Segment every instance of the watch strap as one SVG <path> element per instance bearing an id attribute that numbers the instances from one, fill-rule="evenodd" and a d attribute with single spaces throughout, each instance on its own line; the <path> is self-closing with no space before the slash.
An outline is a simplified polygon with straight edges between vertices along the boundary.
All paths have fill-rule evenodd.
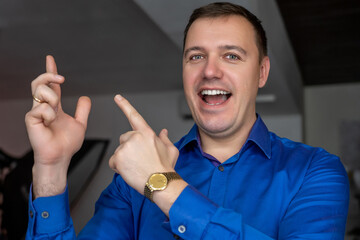
<path id="1" fill-rule="evenodd" d="M 148 198 L 152 203 L 153 201 L 153 190 L 149 187 L 148 183 L 146 183 L 144 189 L 144 196 Z"/>
<path id="2" fill-rule="evenodd" d="M 180 175 L 176 172 L 163 172 L 165 173 L 161 173 L 167 178 L 168 182 L 168 183 L 173 180 L 182 179 Z"/>

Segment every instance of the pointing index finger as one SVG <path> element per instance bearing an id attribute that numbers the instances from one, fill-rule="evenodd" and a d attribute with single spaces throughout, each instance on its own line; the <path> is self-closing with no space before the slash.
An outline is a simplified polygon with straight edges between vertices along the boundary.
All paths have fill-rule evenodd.
<path id="1" fill-rule="evenodd" d="M 51 73 L 53 74 L 58 75 L 56 62 L 55 61 L 54 57 L 50 55 L 47 55 L 46 58 L 46 71 L 47 73 Z M 55 84 L 49 83 L 48 85 L 54 90 L 59 97 L 61 96 L 61 89 L 59 84 Z"/>
<path id="2" fill-rule="evenodd" d="M 57 67 L 55 61 L 55 60 L 52 55 L 47 55 L 46 58 L 46 72 L 51 73 L 57 74 Z"/>
<path id="3" fill-rule="evenodd" d="M 114 99 L 116 103 L 120 108 L 123 112 L 127 118 L 133 130 L 146 130 L 150 128 L 151 129 L 144 119 L 137 111 L 129 102 L 129 101 L 124 98 L 121 95 L 117 94 Z"/>

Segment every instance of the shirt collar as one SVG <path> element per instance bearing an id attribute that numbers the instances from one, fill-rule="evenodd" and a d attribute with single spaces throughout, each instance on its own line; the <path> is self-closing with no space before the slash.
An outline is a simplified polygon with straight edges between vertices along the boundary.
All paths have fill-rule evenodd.
<path id="1" fill-rule="evenodd" d="M 260 116 L 260 115 L 257 114 L 257 119 L 254 124 L 251 130 L 248 138 L 245 144 L 250 141 L 251 141 L 256 144 L 269 159 L 271 158 L 271 144 L 270 135 L 268 130 L 265 124 L 262 120 Z M 189 143 L 194 141 L 198 141 L 197 138 L 198 128 L 196 124 L 194 124 L 194 125 L 189 132 L 184 138 L 184 139 L 179 147 L 179 151 L 180 150 Z M 200 144 L 197 145 L 201 148 Z"/>
<path id="2" fill-rule="evenodd" d="M 265 124 L 262 120 L 260 116 L 260 115 L 257 114 L 257 119 L 253 126 L 251 130 L 248 138 L 246 142 L 251 141 L 255 143 L 263 152 L 270 160 L 271 156 L 271 141 L 269 132 Z"/>
<path id="3" fill-rule="evenodd" d="M 180 146 L 179 145 L 179 150 L 180 150 L 189 143 L 193 141 L 197 141 L 197 136 L 198 128 L 196 124 L 195 123 L 187 135 L 185 135 L 183 140 Z"/>

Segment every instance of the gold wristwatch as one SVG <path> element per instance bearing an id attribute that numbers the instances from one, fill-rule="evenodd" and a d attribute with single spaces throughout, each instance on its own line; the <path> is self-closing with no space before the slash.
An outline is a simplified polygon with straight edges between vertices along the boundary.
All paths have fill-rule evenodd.
<path id="1" fill-rule="evenodd" d="M 144 190 L 144 196 L 148 198 L 152 203 L 153 201 L 153 192 L 156 191 L 160 191 L 166 189 L 167 186 L 170 181 L 177 179 L 182 179 L 180 175 L 178 173 L 174 172 L 166 172 L 162 173 L 155 173 L 151 175 L 145 185 Z"/>

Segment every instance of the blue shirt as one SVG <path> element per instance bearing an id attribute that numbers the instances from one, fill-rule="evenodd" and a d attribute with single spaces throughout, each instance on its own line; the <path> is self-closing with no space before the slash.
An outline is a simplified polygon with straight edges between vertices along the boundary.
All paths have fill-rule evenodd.
<path id="1" fill-rule="evenodd" d="M 119 174 L 115 174 L 112 183 L 104 190 L 96 204 L 94 216 L 78 236 L 79 239 L 173 239 L 178 236 L 184 239 L 324 239 L 343 239 L 344 235 L 348 208 L 349 188 L 347 175 L 338 157 L 330 154 L 320 148 L 315 148 L 279 137 L 269 132 L 259 115 L 246 142 L 239 152 L 221 164 L 212 157 L 202 152 L 197 134 L 198 130 L 196 124 L 176 145 L 180 153 L 175 169 L 189 185 L 183 191 L 170 209 L 169 218 L 153 203 L 126 184 Z M 29 202 L 29 220 L 27 239 L 70 239 L 75 238 L 66 193 L 54 197 L 40 198 Z"/>

